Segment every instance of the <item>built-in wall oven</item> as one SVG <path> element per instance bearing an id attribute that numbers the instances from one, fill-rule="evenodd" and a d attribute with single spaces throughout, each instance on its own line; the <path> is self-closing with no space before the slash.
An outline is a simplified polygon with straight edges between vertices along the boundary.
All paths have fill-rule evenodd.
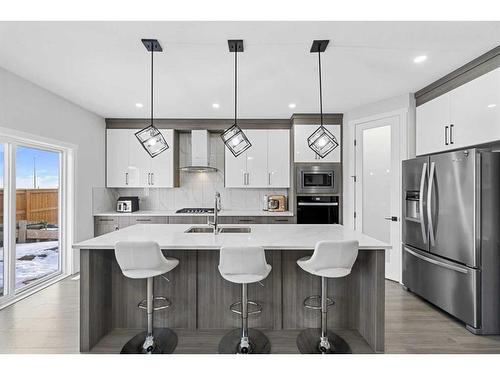
<path id="1" fill-rule="evenodd" d="M 341 163 L 329 163 L 324 165 L 319 165 L 299 166 L 296 171 L 297 181 L 297 194 L 339 194 L 341 179 Z"/>
<path id="2" fill-rule="evenodd" d="M 297 196 L 297 224 L 339 224 L 339 196 L 311 196 Z"/>

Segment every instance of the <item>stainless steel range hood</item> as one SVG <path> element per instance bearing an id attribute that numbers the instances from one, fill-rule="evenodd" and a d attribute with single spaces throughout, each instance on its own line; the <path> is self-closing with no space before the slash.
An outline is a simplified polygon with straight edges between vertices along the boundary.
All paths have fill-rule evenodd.
<path id="1" fill-rule="evenodd" d="M 218 169 L 209 165 L 209 135 L 207 130 L 191 130 L 191 163 L 188 165 L 180 167 L 180 170 L 184 172 L 200 173 L 213 172 L 217 172 Z"/>

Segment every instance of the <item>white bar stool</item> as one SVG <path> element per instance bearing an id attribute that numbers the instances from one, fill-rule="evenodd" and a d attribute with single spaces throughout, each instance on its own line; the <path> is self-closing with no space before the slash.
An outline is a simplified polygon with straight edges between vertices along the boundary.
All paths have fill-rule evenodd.
<path id="1" fill-rule="evenodd" d="M 349 345 L 339 336 L 327 329 L 327 318 L 328 306 L 333 305 L 334 301 L 327 297 L 327 278 L 337 278 L 344 277 L 350 274 L 353 265 L 357 257 L 359 245 L 358 241 L 321 241 L 316 244 L 314 252 L 311 257 L 305 257 L 297 260 L 297 264 L 305 271 L 311 274 L 321 277 L 321 295 L 307 297 L 304 301 L 304 306 L 310 309 L 321 310 L 321 329 L 307 329 L 301 332 L 297 339 L 297 345 L 300 352 L 304 354 L 315 354 L 352 353 Z"/>
<path id="2" fill-rule="evenodd" d="M 158 243 L 150 241 L 135 242 L 129 241 L 123 241 L 115 243 L 115 256 L 124 276 L 135 279 L 147 279 L 147 294 L 146 299 L 140 302 L 138 307 L 147 311 L 147 331 L 141 332 L 128 341 L 122 349 L 121 354 L 165 354 L 174 352 L 178 340 L 176 333 L 170 329 L 166 328 L 155 328 L 153 336 L 153 315 L 154 311 L 165 309 L 171 305 L 170 301 L 166 297 L 154 296 L 154 277 L 162 275 L 174 269 L 180 263 L 176 258 L 164 257 Z M 156 306 L 155 302 L 160 302 Z"/>
<path id="3" fill-rule="evenodd" d="M 267 337 L 261 332 L 255 329 L 248 329 L 248 315 L 260 313 L 263 309 L 258 303 L 248 300 L 248 284 L 251 283 L 259 282 L 267 277 L 272 268 L 266 261 L 264 248 L 260 247 L 222 247 L 220 250 L 219 270 L 221 275 L 225 280 L 242 285 L 241 297 L 241 301 L 233 303 L 230 307 L 230 310 L 241 315 L 241 329 L 236 329 L 229 332 L 223 337 L 219 344 L 219 353 L 224 354 L 232 354 L 239 353 L 244 354 L 257 353 L 262 354 L 270 352 L 270 343 Z M 253 310 L 249 312 L 248 305 L 253 306 Z M 237 306 L 241 306 L 239 310 Z"/>

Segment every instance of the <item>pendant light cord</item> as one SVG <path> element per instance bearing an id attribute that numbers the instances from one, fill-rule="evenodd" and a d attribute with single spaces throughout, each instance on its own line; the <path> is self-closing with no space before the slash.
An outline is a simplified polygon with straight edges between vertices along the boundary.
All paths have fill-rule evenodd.
<path id="1" fill-rule="evenodd" d="M 151 125 L 153 125 L 153 109 L 154 107 L 153 98 L 154 78 L 153 80 L 154 74 L 154 63 L 153 65 L 154 57 L 154 42 L 151 42 L 151 102 L 150 104 L 151 112 L 150 116 L 151 120 Z"/>
<path id="2" fill-rule="evenodd" d="M 320 123 L 322 127 L 323 125 L 323 119 L 322 100 L 322 85 L 321 66 L 321 53 L 322 52 L 318 51 L 318 55 L 319 71 L 319 83 L 320 109 Z"/>
<path id="3" fill-rule="evenodd" d="M 235 70 L 234 68 L 235 74 L 235 99 L 234 105 L 235 103 L 234 114 L 234 119 L 235 125 L 237 122 L 237 51 L 237 42 L 235 45 Z"/>

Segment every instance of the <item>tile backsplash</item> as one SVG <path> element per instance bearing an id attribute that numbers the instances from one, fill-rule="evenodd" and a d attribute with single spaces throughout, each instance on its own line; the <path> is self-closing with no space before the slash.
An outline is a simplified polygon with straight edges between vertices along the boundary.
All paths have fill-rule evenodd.
<path id="1" fill-rule="evenodd" d="M 231 188 L 227 190 L 224 186 L 224 145 L 218 134 L 210 134 L 209 159 L 210 165 L 217 168 L 219 172 L 205 173 L 196 173 L 180 172 L 180 187 L 176 188 L 122 188 L 118 189 L 98 188 L 93 188 L 93 213 L 115 210 L 116 199 L 120 196 L 140 196 L 140 210 L 175 210 L 185 207 L 212 207 L 214 203 L 214 195 L 217 190 L 221 195 L 222 209 L 245 210 L 257 210 L 261 208 L 264 195 L 279 194 L 288 196 L 288 189 L 259 189 L 245 188 L 239 189 Z M 179 160 L 180 166 L 190 165 L 191 160 L 191 142 L 189 133 L 180 133 L 179 138 Z"/>

